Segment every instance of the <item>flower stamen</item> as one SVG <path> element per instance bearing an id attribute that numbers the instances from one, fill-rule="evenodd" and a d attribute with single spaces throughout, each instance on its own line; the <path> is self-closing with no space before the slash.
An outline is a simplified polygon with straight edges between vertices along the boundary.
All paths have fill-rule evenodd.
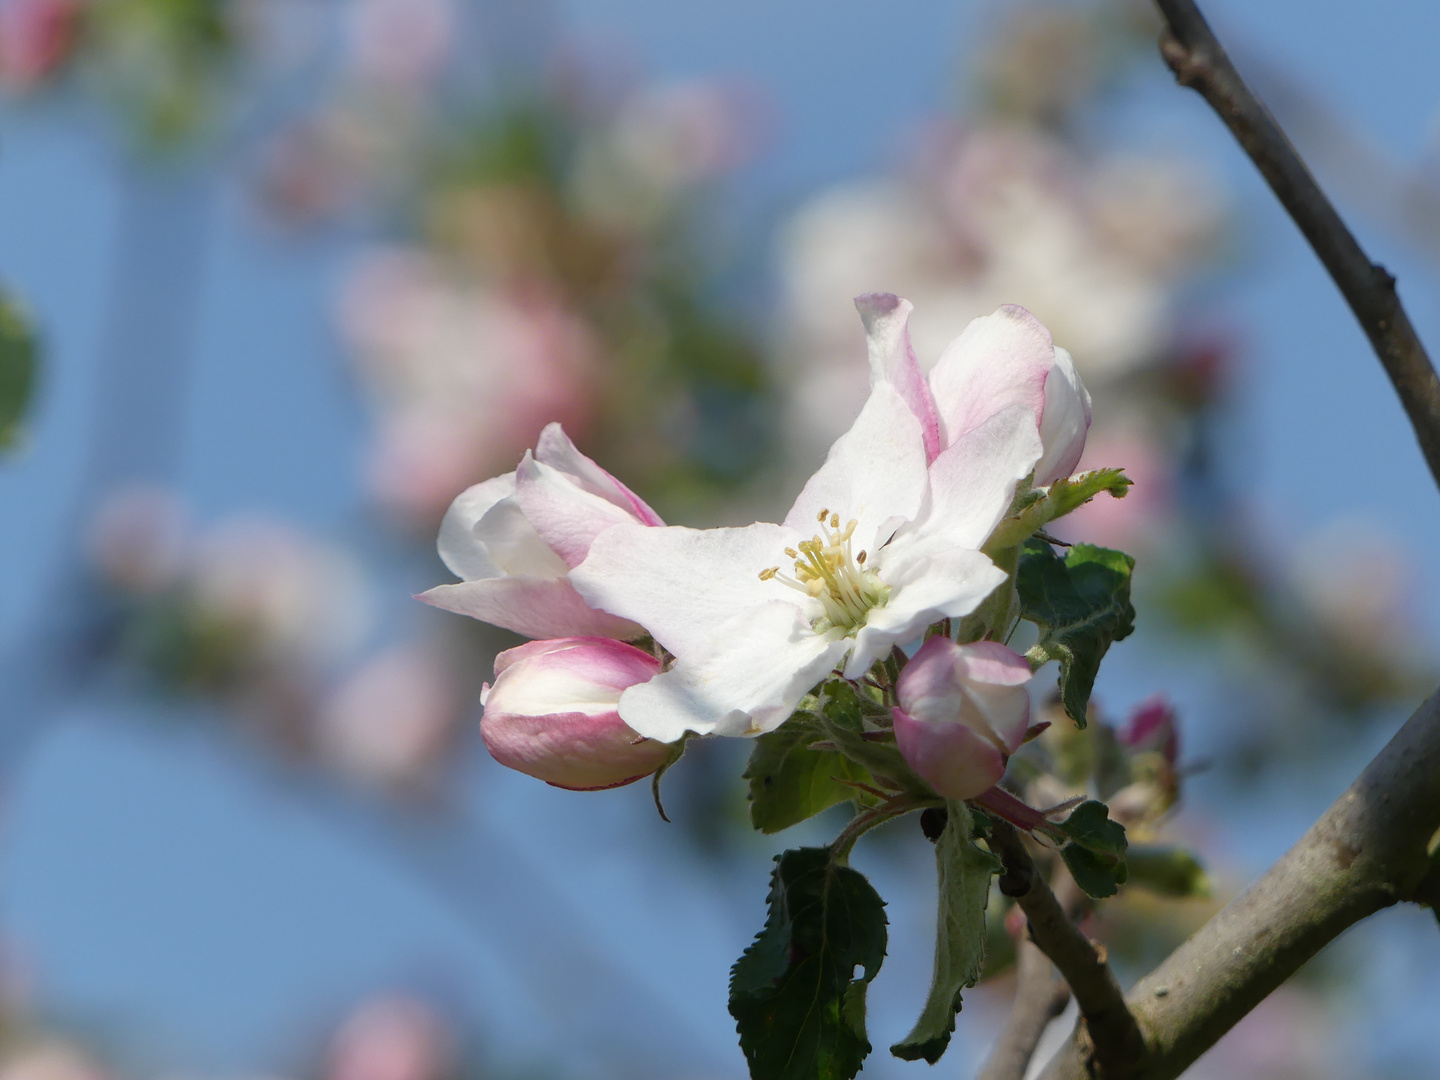
<path id="1" fill-rule="evenodd" d="M 890 591 L 873 570 L 866 569 L 867 552 L 852 553 L 852 539 L 859 523 L 851 518 L 842 530 L 838 513 L 823 508 L 817 515 L 820 533 L 792 548 L 784 548 L 785 555 L 794 561 L 794 577 L 781 573 L 779 566 L 760 571 L 760 580 L 775 580 L 820 602 L 825 613 L 813 624 L 818 633 L 835 627 L 851 632 L 864 623 L 870 611 L 886 602 Z"/>

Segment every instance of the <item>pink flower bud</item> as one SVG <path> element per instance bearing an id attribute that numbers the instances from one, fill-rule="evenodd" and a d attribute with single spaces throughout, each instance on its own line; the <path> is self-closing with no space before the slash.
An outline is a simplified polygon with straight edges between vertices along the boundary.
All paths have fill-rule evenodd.
<path id="1" fill-rule="evenodd" d="M 951 799 L 971 799 L 999 782 L 1004 774 L 1009 756 L 1023 743 L 1030 720 L 1030 700 L 1025 685 L 1033 675 L 1025 658 L 999 643 L 983 641 L 961 646 L 944 637 L 931 637 L 903 670 L 897 687 L 899 704 L 893 711 L 897 745 L 908 764 L 940 794 Z"/>
<path id="2" fill-rule="evenodd" d="M 597 790 L 624 785 L 653 773 L 671 753 L 669 745 L 642 738 L 619 718 L 618 703 L 623 690 L 647 681 L 660 672 L 661 663 L 652 655 L 611 638 L 573 637 L 527 643 L 497 656 L 495 685 L 485 688 L 481 735 L 491 754 L 500 763 L 559 787 L 575 790 Z"/>
<path id="3" fill-rule="evenodd" d="M 1178 759 L 1179 744 L 1174 705 L 1162 694 L 1156 694 L 1142 702 L 1135 708 L 1118 736 L 1122 744 L 1133 753 L 1154 752 L 1161 754 L 1172 767 Z"/>

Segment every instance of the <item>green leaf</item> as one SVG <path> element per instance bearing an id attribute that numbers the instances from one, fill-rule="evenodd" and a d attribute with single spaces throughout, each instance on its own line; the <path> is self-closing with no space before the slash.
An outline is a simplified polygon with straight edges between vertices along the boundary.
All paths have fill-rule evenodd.
<path id="1" fill-rule="evenodd" d="M 837 751 L 808 749 L 809 745 L 825 739 L 827 734 L 817 716 L 802 712 L 794 715 L 779 728 L 756 738 L 743 778 L 749 782 L 749 797 L 752 826 L 767 834 L 779 832 L 841 802 L 856 800 L 860 792 L 843 782 L 847 780 L 874 785 L 869 772 Z"/>
<path id="2" fill-rule="evenodd" d="M 1071 512 L 1103 492 L 1107 492 L 1116 498 L 1124 497 L 1133 482 L 1118 467 L 1089 471 L 1056 481 L 1048 487 L 1031 492 L 1023 505 L 1013 507 L 1010 515 L 1000 522 L 985 547 L 988 554 L 1021 544 L 1048 523 Z"/>
<path id="3" fill-rule="evenodd" d="M 766 925 L 731 970 L 729 1006 L 753 1080 L 851 1080 L 871 1049 L 864 1027 L 865 988 L 878 972 L 885 954 L 887 935 L 883 901 L 860 873 L 834 862 L 829 848 L 801 848 L 776 856 Z M 856 966 L 863 968 L 863 978 L 854 978 Z"/>
<path id="4" fill-rule="evenodd" d="M 1183 848 L 1171 846 L 1133 847 L 1127 853 L 1128 882 L 1164 896 L 1181 898 L 1210 896 L 1210 883 L 1204 868 L 1192 853 Z"/>
<path id="5" fill-rule="evenodd" d="M 1112 897 L 1129 876 L 1126 858 L 1128 846 L 1124 826 L 1109 819 L 1106 805 L 1091 799 L 1078 806 L 1058 828 L 1071 840 L 1061 848 L 1061 855 L 1080 888 L 1093 898 Z"/>
<path id="6" fill-rule="evenodd" d="M 1070 843 L 1061 848 L 1061 855 L 1078 886 L 1087 894 L 1094 898 L 1101 899 L 1113 896 L 1118 892 L 1118 886 L 1126 881 L 1126 865 L 1124 861 L 1116 862 L 1074 843 Z"/>
<path id="7" fill-rule="evenodd" d="M 6 293 L 0 291 L 0 449 L 9 449 L 18 441 L 22 428 L 22 423 L 32 399 L 38 362 L 38 347 L 32 323 L 22 307 Z"/>
<path id="8" fill-rule="evenodd" d="M 1091 799 L 1082 803 L 1057 827 L 1072 840 L 1091 850 L 1101 853 L 1122 856 L 1127 852 L 1127 842 L 1124 826 L 1108 817 L 1108 808 L 1104 803 Z"/>
<path id="9" fill-rule="evenodd" d="M 1000 861 L 974 844 L 970 811 L 963 802 L 947 801 L 948 824 L 936 844 L 939 891 L 936 947 L 932 983 L 921 1016 L 905 1039 L 891 1047 L 892 1054 L 905 1060 L 925 1059 L 930 1065 L 937 1062 L 947 1047 L 953 1032 L 963 990 L 976 984 L 983 972 L 987 929 L 985 915 L 992 874 L 1001 871 Z"/>
<path id="10" fill-rule="evenodd" d="M 1129 598 L 1134 559 L 1123 553 L 1086 544 L 1074 545 L 1062 561 L 1045 542 L 1030 540 L 1025 543 L 1017 577 L 1023 617 L 1041 627 L 1041 640 L 1026 654 L 1034 666 L 1053 659 L 1060 662 L 1059 687 L 1067 714 L 1081 727 L 1085 726 L 1089 699 L 1100 664 L 1110 645 L 1133 632 L 1135 612 Z"/>

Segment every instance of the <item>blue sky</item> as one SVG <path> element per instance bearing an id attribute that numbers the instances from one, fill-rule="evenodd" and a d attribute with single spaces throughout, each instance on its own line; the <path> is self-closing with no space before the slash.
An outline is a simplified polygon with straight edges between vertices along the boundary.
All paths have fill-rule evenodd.
<path id="1" fill-rule="evenodd" d="M 413 985 L 475 1022 L 501 1061 L 584 1064 L 585 1054 L 624 1046 L 639 1030 L 668 1045 L 676 1076 L 723 1077 L 742 1073 L 724 1003 L 725 970 L 759 923 L 766 847 L 757 843 L 737 881 L 720 881 L 654 819 L 643 789 L 578 800 L 477 761 L 466 766 L 466 837 L 475 863 L 431 853 L 341 790 L 296 795 L 283 773 L 212 726 L 119 715 L 111 699 L 95 694 L 66 707 L 5 796 L 0 862 L 0 928 L 35 965 L 40 1000 L 57 1014 L 119 1037 L 124 1052 L 172 1071 L 230 1074 L 292 1067 L 309 1050 L 314 1030 L 366 989 Z M 1242 269 L 1212 298 L 1245 340 L 1244 401 L 1232 452 L 1252 476 L 1255 505 L 1282 536 L 1353 514 L 1374 518 L 1424 550 L 1440 529 L 1440 502 L 1380 368 L 1332 285 L 1228 137 L 1198 100 L 1176 89 L 1158 63 L 1124 116 L 1127 138 L 1188 149 L 1222 173 L 1236 196 Z M 208 225 L 196 268 L 200 301 L 192 372 L 179 391 L 186 416 L 179 481 L 203 519 L 238 510 L 268 511 L 377 549 L 355 468 L 367 423 L 329 331 L 329 305 L 346 249 L 342 242 L 299 243 L 259 228 L 235 176 L 197 178 L 189 196 Z M 553 23 L 566 36 L 626 47 L 656 79 L 742 74 L 772 95 L 781 125 L 771 153 L 742 178 L 740 205 L 780 209 L 819 185 L 881 167 L 918 116 L 948 102 L 963 51 L 984 13 L 973 4 L 729 0 L 726 4 L 623 0 L 556 0 Z M 106 309 L 125 156 L 93 114 L 64 105 L 0 115 L 0 271 L 38 311 L 50 350 L 42 398 L 27 453 L 0 471 L 0 502 L 11 525 L 0 537 L 0 640 L 25 635 L 56 551 L 66 543 L 84 451 L 96 358 L 113 326 Z M 1430 3 L 1228 2 L 1208 5 L 1240 58 L 1259 57 L 1311 85 L 1398 159 L 1413 159 L 1437 130 L 1439 7 Z M 1422 337 L 1440 344 L 1440 288 L 1426 260 L 1352 211 L 1362 242 L 1394 271 Z M 899 1033 L 919 997 L 930 944 L 921 930 L 896 934 L 873 1021 L 877 1045 Z M 1338 788 L 1338 777 L 1289 790 L 1252 856 L 1279 853 Z M 1121 663 L 1103 688 L 1119 704 L 1151 693 L 1160 674 Z M 586 933 L 555 934 L 556 919 L 592 927 L 595 954 L 579 970 L 623 990 L 608 996 L 563 965 L 585 949 Z M 405 597 L 422 583 L 389 575 L 380 609 L 392 620 L 421 620 Z M 904 891 L 892 897 L 892 924 L 927 927 L 931 915 Z M 914 866 L 913 852 L 874 865 L 888 897 Z M 1391 963 L 1440 967 L 1440 938 Z M 1426 612 L 1436 612 L 1440 583 L 1427 566 L 1420 587 Z M 878 1061 L 871 1076 L 914 1075 L 916 1068 Z"/>

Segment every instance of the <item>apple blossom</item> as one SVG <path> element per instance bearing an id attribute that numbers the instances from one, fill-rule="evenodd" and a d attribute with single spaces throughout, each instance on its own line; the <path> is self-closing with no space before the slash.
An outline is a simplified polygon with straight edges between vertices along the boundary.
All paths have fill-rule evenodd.
<path id="1" fill-rule="evenodd" d="M 1137 705 L 1118 735 L 1119 740 L 1131 753 L 1158 752 L 1171 767 L 1178 761 L 1179 743 L 1174 704 L 1163 694 L 1155 694 Z"/>
<path id="2" fill-rule="evenodd" d="M 1048 331 L 1032 314 L 1017 305 L 1004 305 L 988 316 L 976 318 L 945 349 L 925 382 L 909 338 L 908 321 L 912 304 L 891 294 L 866 294 L 855 301 L 867 328 L 872 385 L 881 378 L 893 383 L 922 422 L 930 458 L 1008 406 L 1024 405 L 1034 413 L 1044 450 L 1035 467 L 1034 483 L 1042 486 L 1071 473 L 1080 460 L 1091 419 L 1091 401 L 1068 352 L 1055 346 Z"/>
<path id="3" fill-rule="evenodd" d="M 407 996 L 387 995 L 366 1001 L 349 1016 L 334 1036 L 327 1053 L 322 1074 L 323 1080 L 438 1080 L 455 1074 L 456 1045 L 452 1034 L 441 1017 L 426 1002 Z"/>
<path id="4" fill-rule="evenodd" d="M 481 733 L 486 746 L 498 762 L 556 786 L 576 790 L 593 790 L 621 786 L 653 773 L 670 755 L 671 747 L 641 737 L 621 720 L 617 705 L 624 690 L 653 678 L 662 666 L 657 658 L 630 645 L 607 638 L 575 637 L 531 642 L 497 656 L 495 685 L 486 687 Z"/>
<path id="5" fill-rule="evenodd" d="M 872 393 L 850 431 L 840 437 L 783 522 L 707 531 L 618 525 L 596 536 L 585 561 L 571 572 L 575 586 L 591 605 L 641 623 L 677 659 L 672 669 L 623 695 L 620 715 L 640 733 L 668 743 L 688 731 L 734 735 L 756 734 L 779 727 L 812 687 L 839 664 L 847 678 L 858 678 L 894 646 L 914 641 L 933 621 L 970 614 L 1007 576 L 979 551 L 1009 507 L 1017 484 L 1044 461 L 1055 475 L 1078 459 L 1088 418 L 1088 397 L 1042 326 L 1022 308 L 1008 307 L 972 323 L 946 352 L 927 382 L 920 374 L 906 330 L 910 303 L 885 293 L 857 300 L 870 340 Z M 794 564 L 793 575 L 776 565 L 781 553 Z"/>
<path id="6" fill-rule="evenodd" d="M 79 0 L 5 0 L 0 5 L 0 86 L 13 91 L 27 91 L 57 72 L 73 51 L 78 35 L 80 8 Z"/>
<path id="7" fill-rule="evenodd" d="M 372 658 L 329 691 L 315 713 L 313 735 L 316 750 L 323 761 L 355 780 L 398 791 L 421 789 L 443 757 L 467 703 L 454 678 L 439 659 L 414 646 L 400 646 Z"/>
<path id="8" fill-rule="evenodd" d="M 535 639 L 581 635 L 630 639 L 644 634 L 642 626 L 588 606 L 571 584 L 568 572 L 584 560 L 596 535 L 613 525 L 627 523 L 646 528 L 664 525 L 658 515 L 630 490 L 576 448 L 557 423 L 543 429 L 533 454 L 527 451 L 516 471 L 476 484 L 457 497 L 442 521 L 438 542 L 440 557 L 463 582 L 435 587 L 418 597 L 434 606 L 473 617 Z"/>
<path id="9" fill-rule="evenodd" d="M 904 668 L 896 687 L 899 704 L 893 710 L 896 744 L 909 765 L 945 798 L 971 799 L 997 784 L 1004 775 L 1009 756 L 1023 743 L 1030 721 L 1030 700 L 1025 685 L 1033 675 L 1026 659 L 998 642 L 982 641 L 960 646 L 945 637 L 931 637 Z"/>

